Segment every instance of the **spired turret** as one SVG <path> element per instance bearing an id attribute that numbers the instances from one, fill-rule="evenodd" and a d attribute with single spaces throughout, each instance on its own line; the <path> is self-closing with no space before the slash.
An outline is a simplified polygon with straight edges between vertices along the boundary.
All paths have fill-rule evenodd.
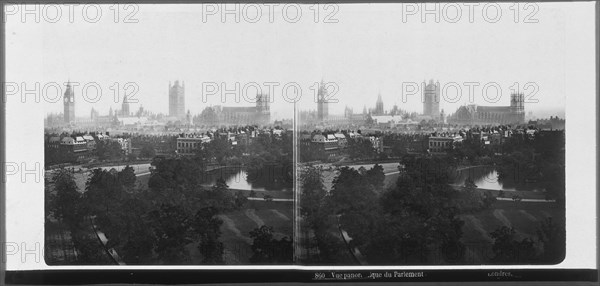
<path id="1" fill-rule="evenodd" d="M 524 97 L 524 93 L 513 92 L 511 94 L 510 111 L 513 118 L 513 121 L 519 123 L 525 123 Z"/>

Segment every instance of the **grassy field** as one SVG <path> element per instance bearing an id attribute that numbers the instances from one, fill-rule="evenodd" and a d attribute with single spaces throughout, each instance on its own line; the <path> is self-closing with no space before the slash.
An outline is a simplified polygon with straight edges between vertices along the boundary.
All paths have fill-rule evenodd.
<path id="1" fill-rule="evenodd" d="M 223 221 L 220 240 L 224 244 L 225 248 L 224 259 L 226 264 L 250 264 L 250 258 L 252 254 L 251 246 L 252 242 L 249 232 L 258 227 L 264 225 L 272 226 L 277 240 L 285 236 L 293 238 L 293 202 L 273 202 L 249 201 L 247 205 L 244 209 L 234 211 L 219 215 Z"/>
<path id="2" fill-rule="evenodd" d="M 535 241 L 537 240 L 536 232 L 543 220 L 550 217 L 557 223 L 564 225 L 565 221 L 565 211 L 559 207 L 557 203 L 520 203 L 509 201 L 497 201 L 490 209 L 472 214 L 465 214 L 460 216 L 465 223 L 462 229 L 463 233 L 462 242 L 467 245 L 466 264 L 472 264 L 489 263 L 489 259 L 493 256 L 491 253 L 491 246 L 494 240 L 490 237 L 490 233 L 498 228 L 505 226 L 514 228 L 516 233 L 515 239 L 520 240 L 528 237 Z"/>
<path id="3" fill-rule="evenodd" d="M 250 264 L 249 260 L 252 255 L 251 245 L 253 240 L 250 237 L 249 232 L 262 225 L 272 226 L 274 228 L 275 238 L 279 239 L 285 236 L 293 238 L 293 202 L 280 202 L 248 201 L 245 208 L 219 215 L 219 217 L 222 221 L 220 241 L 224 244 L 225 249 L 223 258 L 226 264 L 240 265 L 243 264 Z M 277 191 L 265 191 L 263 192 L 256 192 L 256 197 L 262 198 L 264 194 L 269 194 L 276 198 L 293 198 L 293 192 Z M 189 250 L 194 264 L 201 264 L 202 257 L 194 245 L 190 245 Z M 137 181 L 141 183 L 146 188 L 150 175 L 137 176 Z M 243 191 L 244 195 L 248 196 L 249 191 Z M 232 193 L 238 192 L 232 189 Z"/>

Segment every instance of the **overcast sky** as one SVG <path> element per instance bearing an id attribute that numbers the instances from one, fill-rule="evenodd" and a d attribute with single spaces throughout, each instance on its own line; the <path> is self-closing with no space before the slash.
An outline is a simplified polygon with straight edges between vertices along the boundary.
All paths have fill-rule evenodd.
<path id="1" fill-rule="evenodd" d="M 102 96 L 94 107 L 105 115 L 110 107 L 120 108 L 113 98 L 115 83 L 119 84 L 121 98 L 125 83 L 134 82 L 139 88 L 134 96 L 139 102 L 129 108 L 135 111 L 140 105 L 155 112 L 168 113 L 168 81 L 183 80 L 186 85 L 186 108 L 196 115 L 209 105 L 250 106 L 252 102 L 235 103 L 231 94 L 224 105 L 220 100 L 221 92 L 202 101 L 203 83 L 225 84 L 231 90 L 238 81 L 241 87 L 256 82 L 268 91 L 263 82 L 277 82 L 273 95 L 272 112 L 274 118 L 292 118 L 293 105 L 284 100 L 282 86 L 288 83 L 297 83 L 303 92 L 297 108 L 303 110 L 315 109 L 313 85 L 322 79 L 338 86 L 334 98 L 340 101 L 331 105 L 329 113 L 342 113 L 346 105 L 361 113 L 363 106 L 373 107 L 380 92 L 387 110 L 396 103 L 401 109 L 422 112 L 420 95 L 409 95 L 405 103 L 402 99 L 402 84 L 418 83 L 430 79 L 439 80 L 442 87 L 454 81 L 463 88 L 459 98 L 454 104 L 442 99 L 441 107 L 450 113 L 469 101 L 467 82 L 476 82 L 474 103 L 485 105 L 508 105 L 510 90 L 518 83 L 522 91 L 538 103 L 526 103 L 526 110 L 542 116 L 564 115 L 565 95 L 565 8 L 576 9 L 576 4 L 544 3 L 526 7 L 521 3 L 519 7 L 504 3 L 497 22 L 491 23 L 496 16 L 494 7 L 488 8 L 487 19 L 483 16 L 482 4 L 474 8 L 471 23 L 468 6 L 462 5 L 461 17 L 453 23 L 456 13 L 454 7 L 439 6 L 440 20 L 437 24 L 433 15 L 428 15 L 424 24 L 421 19 L 422 5 L 414 16 L 402 12 L 414 8 L 399 4 L 338 4 L 337 8 L 320 6 L 316 24 L 313 5 L 301 5 L 302 14 L 297 22 L 291 23 L 296 16 L 294 7 L 288 7 L 286 20 L 279 5 L 270 14 L 268 6 L 261 6 L 262 17 L 254 24 L 254 8 L 241 6 L 239 24 L 231 14 L 222 22 L 222 5 L 215 15 L 203 15 L 202 5 L 137 5 L 138 11 L 119 6 L 120 15 L 115 18 L 113 6 L 101 6 L 102 15 L 97 23 L 91 23 L 82 16 L 83 6 L 75 6 L 71 24 L 67 6 L 61 6 L 62 16 L 56 23 L 50 23 L 54 9 L 40 9 L 41 21 L 36 24 L 32 15 L 21 22 L 22 9 L 8 16 L 6 32 L 7 50 L 7 80 L 26 84 L 73 81 L 82 84 L 96 82 L 102 87 Z M 482 86 L 496 82 L 502 88 L 502 95 L 496 103 L 486 103 Z M 76 90 L 76 116 L 88 116 L 92 103 L 83 101 L 80 85 Z M 46 104 L 46 112 L 63 112 L 62 101 Z M 456 89 L 448 88 L 447 98 L 456 98 Z M 492 99 L 497 94 L 492 87 L 486 95 Z M 129 13 L 137 23 L 124 23 Z M 324 23 L 328 14 L 338 23 Z M 248 88 L 248 97 L 254 98 L 255 88 Z M 94 19 L 94 9 L 88 9 L 89 19 Z M 88 89 L 88 97 L 95 97 L 94 89 Z M 527 90 L 523 90 L 527 82 L 535 83 Z"/>

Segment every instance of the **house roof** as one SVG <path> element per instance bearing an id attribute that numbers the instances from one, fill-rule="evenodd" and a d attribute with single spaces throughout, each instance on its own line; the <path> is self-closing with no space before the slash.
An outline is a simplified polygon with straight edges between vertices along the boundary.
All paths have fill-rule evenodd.
<path id="1" fill-rule="evenodd" d="M 74 142 L 75 139 L 69 136 L 67 136 L 61 139 L 62 144 L 63 143 L 70 143 Z"/>
<path id="2" fill-rule="evenodd" d="M 315 141 L 320 140 L 324 140 L 325 138 L 326 137 L 321 134 L 316 134 L 311 138 Z"/>

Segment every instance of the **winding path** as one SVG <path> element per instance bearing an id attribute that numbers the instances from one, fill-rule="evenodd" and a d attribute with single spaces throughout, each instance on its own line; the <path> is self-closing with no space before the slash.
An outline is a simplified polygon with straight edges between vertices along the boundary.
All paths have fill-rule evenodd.
<path id="1" fill-rule="evenodd" d="M 243 240 L 248 244 L 250 245 L 254 242 L 253 241 L 250 237 L 243 235 L 240 231 L 236 226 L 234 221 L 232 219 L 225 215 L 221 214 L 222 215 L 217 215 L 223 222 L 226 228 L 228 229 L 232 232 L 239 238 Z"/>
<path id="2" fill-rule="evenodd" d="M 264 221 L 258 216 L 256 214 L 254 209 L 246 209 L 245 211 L 245 215 L 257 224 L 258 227 L 265 225 Z"/>
<path id="3" fill-rule="evenodd" d="M 270 209 L 270 211 L 284 220 L 288 221 L 291 219 L 289 218 L 284 214 L 275 209 Z"/>
<path id="4" fill-rule="evenodd" d="M 504 214 L 504 210 L 500 209 L 495 209 L 493 212 L 494 217 L 499 220 L 506 226 L 510 228 L 512 227 L 512 223 L 510 221 Z"/>
<path id="5" fill-rule="evenodd" d="M 467 215 L 463 216 L 463 218 L 468 220 L 473 226 L 481 235 L 485 240 L 489 242 L 493 242 L 493 240 L 489 235 L 487 231 L 483 228 L 481 221 L 474 216 L 472 215 Z"/>

